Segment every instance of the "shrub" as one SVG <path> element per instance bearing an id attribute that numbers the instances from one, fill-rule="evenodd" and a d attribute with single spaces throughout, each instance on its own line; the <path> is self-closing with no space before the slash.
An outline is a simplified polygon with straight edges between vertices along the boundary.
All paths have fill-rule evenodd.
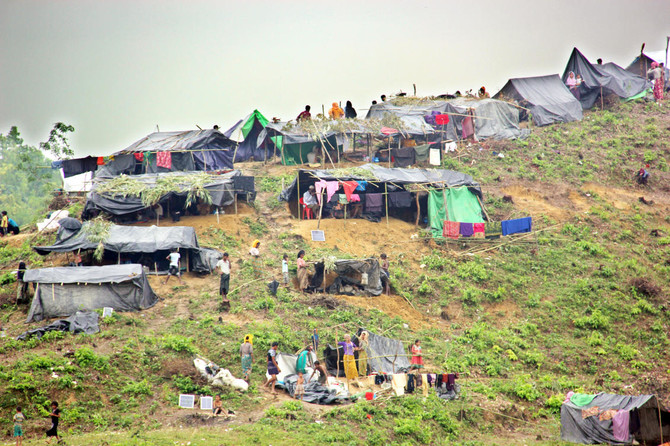
<path id="1" fill-rule="evenodd" d="M 610 325 L 610 320 L 608 316 L 603 315 L 599 309 L 595 309 L 591 315 L 576 319 L 574 321 L 575 326 L 582 329 L 587 328 L 598 330 L 607 330 Z"/>
<path id="2" fill-rule="evenodd" d="M 107 370 L 109 366 L 109 361 L 107 357 L 97 355 L 91 348 L 86 346 L 78 349 L 74 352 L 75 361 L 80 367 L 85 368 L 90 367 L 96 370 L 101 371 Z"/>
<path id="3" fill-rule="evenodd" d="M 185 352 L 191 354 L 191 355 L 197 353 L 197 349 L 192 345 L 192 339 L 190 338 L 178 335 L 168 335 L 162 338 L 162 346 L 167 349 L 172 350 L 176 352 Z"/>
<path id="4" fill-rule="evenodd" d="M 559 393 L 548 398 L 545 402 L 545 406 L 550 412 L 555 413 L 559 413 L 565 397 Z"/>
<path id="5" fill-rule="evenodd" d="M 484 266 L 476 262 L 468 262 L 462 264 L 458 266 L 457 270 L 457 274 L 459 278 L 467 280 L 471 280 L 476 283 L 480 283 L 484 282 L 490 278 L 491 274 Z"/>
<path id="6" fill-rule="evenodd" d="M 150 395 L 152 392 L 152 386 L 148 383 L 146 379 L 138 382 L 128 384 L 122 389 L 122 393 L 127 394 L 138 396 L 139 395 Z"/>

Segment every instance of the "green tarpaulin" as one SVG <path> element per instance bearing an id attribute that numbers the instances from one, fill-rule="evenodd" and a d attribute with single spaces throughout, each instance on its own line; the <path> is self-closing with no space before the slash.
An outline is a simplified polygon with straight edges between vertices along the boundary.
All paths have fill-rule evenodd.
<path id="1" fill-rule="evenodd" d="M 434 237 L 442 237 L 443 222 L 446 220 L 467 223 L 475 223 L 484 222 L 481 206 L 476 196 L 466 187 L 458 187 L 460 188 L 435 189 L 429 190 L 428 203 L 428 213 L 429 223 Z M 445 213 L 445 202 L 447 208 Z"/>
<path id="2" fill-rule="evenodd" d="M 416 162 L 423 162 L 428 161 L 429 157 L 430 148 L 430 144 L 426 144 L 424 145 L 419 145 L 414 147 L 415 151 L 415 158 Z"/>
<path id="3" fill-rule="evenodd" d="M 585 406 L 591 403 L 597 395 L 584 394 L 578 393 L 574 393 L 570 398 L 570 402 L 575 405 L 578 406 Z"/>
<path id="4" fill-rule="evenodd" d="M 254 110 L 250 115 L 246 122 L 242 125 L 241 131 L 245 139 L 253 127 L 255 119 L 259 121 L 263 128 L 265 128 L 269 120 L 263 116 L 258 110 Z"/>

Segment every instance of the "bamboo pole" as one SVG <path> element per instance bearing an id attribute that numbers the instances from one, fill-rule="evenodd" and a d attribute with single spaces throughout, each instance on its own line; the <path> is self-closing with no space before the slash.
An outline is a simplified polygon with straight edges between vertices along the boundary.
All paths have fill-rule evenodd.
<path id="1" fill-rule="evenodd" d="M 302 211 L 301 207 L 300 200 L 302 197 L 300 193 L 300 170 L 298 170 L 296 184 L 297 184 L 298 204 L 298 216 L 299 220 L 302 220 Z"/>
<path id="2" fill-rule="evenodd" d="M 479 196 L 475 194 L 476 197 L 482 209 L 487 220 L 488 221 L 490 221 L 490 218 Z"/>
<path id="3" fill-rule="evenodd" d="M 320 194 L 321 200 L 319 210 L 319 214 L 317 224 L 317 231 L 320 227 L 320 222 L 322 217 L 322 213 L 324 204 L 324 200 L 325 200 L 323 196 L 324 189 L 322 189 Z"/>
<path id="4" fill-rule="evenodd" d="M 662 444 L 664 443 L 663 439 L 662 422 L 661 412 L 660 408 L 660 404 L 658 400 L 658 395 L 656 395 L 657 408 L 659 421 L 659 427 L 661 443 Z"/>
<path id="5" fill-rule="evenodd" d="M 391 168 L 391 138 L 389 135 L 388 140 L 388 146 L 387 150 L 388 162 L 388 167 Z"/>
<path id="6" fill-rule="evenodd" d="M 415 226 L 418 227 L 420 219 L 420 208 L 419 195 L 419 191 L 415 192 L 415 197 L 417 209 L 417 215 L 416 219 Z"/>
<path id="7" fill-rule="evenodd" d="M 385 199 L 386 215 L 386 218 L 387 228 L 389 227 L 389 223 L 388 206 L 388 191 L 387 184 L 385 181 L 384 185 L 385 187 L 385 191 L 384 195 Z"/>

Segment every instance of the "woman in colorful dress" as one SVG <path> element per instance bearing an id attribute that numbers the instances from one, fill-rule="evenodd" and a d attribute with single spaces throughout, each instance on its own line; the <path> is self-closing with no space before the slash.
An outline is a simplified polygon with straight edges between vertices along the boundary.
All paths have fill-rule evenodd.
<path id="1" fill-rule="evenodd" d="M 420 345 L 421 341 L 417 339 L 411 347 L 411 355 L 412 353 L 410 369 L 423 369 L 424 365 L 422 355 L 422 350 Z"/>
<path id="2" fill-rule="evenodd" d="M 241 362 L 243 374 L 244 375 L 243 379 L 249 384 L 251 370 L 253 361 L 253 335 L 247 334 L 245 337 L 243 342 L 240 347 Z"/>
<path id="3" fill-rule="evenodd" d="M 354 350 L 356 347 L 351 340 L 351 336 L 347 334 L 344 337 L 344 341 L 337 342 L 338 346 L 342 346 L 344 350 L 343 362 L 345 375 L 348 380 L 352 380 L 358 378 L 358 373 L 354 356 Z"/>
<path id="4" fill-rule="evenodd" d="M 369 335 L 367 331 L 362 331 L 359 337 L 358 356 L 358 370 L 361 376 L 367 376 L 368 364 L 368 359 L 367 350 L 369 347 L 369 341 L 368 337 Z"/>
<path id="5" fill-rule="evenodd" d="M 299 284 L 299 288 L 302 293 L 308 287 L 309 283 L 307 267 L 306 261 L 304 260 L 305 252 L 304 250 L 300 250 L 297 257 L 297 276 Z"/>

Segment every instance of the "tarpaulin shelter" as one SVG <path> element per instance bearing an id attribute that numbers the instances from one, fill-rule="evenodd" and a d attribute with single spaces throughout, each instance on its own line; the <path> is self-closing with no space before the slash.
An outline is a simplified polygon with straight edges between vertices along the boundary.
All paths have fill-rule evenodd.
<path id="1" fill-rule="evenodd" d="M 374 118 L 379 119 L 383 119 L 387 113 L 396 116 L 402 123 L 402 132 L 412 136 L 427 135 L 435 133 L 435 129 L 425 121 L 424 117 L 434 111 L 443 111 L 445 107 L 445 101 L 430 101 L 413 105 L 395 105 L 390 101 L 386 101 L 371 106 L 366 116 L 366 119 Z"/>
<path id="2" fill-rule="evenodd" d="M 152 307 L 158 300 L 151 287 L 141 265 L 137 264 L 124 264 L 118 265 L 83 267 L 60 267 L 25 270 L 24 282 L 31 282 L 36 285 L 35 293 L 26 322 L 39 321 L 49 318 L 69 316 L 79 311 L 87 311 L 109 307 L 117 311 L 138 311 Z"/>
<path id="3" fill-rule="evenodd" d="M 294 165 L 305 164 L 309 162 L 309 154 L 324 148 L 329 151 L 333 151 L 337 150 L 338 155 L 342 152 L 342 147 L 338 143 L 337 133 L 329 130 L 321 131 L 315 130 L 315 133 L 306 133 L 296 126 L 291 126 L 284 122 L 277 123 L 268 123 L 266 127 L 266 132 L 270 139 L 280 151 L 281 159 L 281 163 L 285 165 Z"/>
<path id="4" fill-rule="evenodd" d="M 670 83 L 670 79 L 668 79 L 670 70 L 666 62 L 667 54 L 664 50 L 658 51 L 646 51 L 635 57 L 633 61 L 625 69 L 630 72 L 646 79 L 647 77 L 647 72 L 651 67 L 651 62 L 664 63 L 666 70 L 666 86 Z"/>
<path id="5" fill-rule="evenodd" d="M 275 156 L 276 150 L 275 143 L 271 140 L 267 138 L 267 132 L 264 131 L 269 121 L 264 115 L 257 110 L 254 111 L 242 119 L 224 133 L 225 136 L 236 142 L 234 149 L 233 162 L 242 162 L 247 161 L 253 158 L 254 161 L 263 161 Z"/>
<path id="6" fill-rule="evenodd" d="M 410 366 L 410 362 L 407 351 L 401 341 L 378 335 L 364 328 L 359 328 L 356 333 L 352 338 L 352 342 L 357 346 L 359 345 L 358 337 L 363 331 L 367 331 L 369 344 L 366 351 L 368 359 L 368 367 L 371 372 L 391 374 L 394 373 L 403 373 L 409 370 Z M 343 352 L 343 347 L 327 345 L 324 349 L 323 353 L 326 367 L 331 375 L 337 376 L 339 358 L 339 376 L 344 377 Z M 356 350 L 353 355 L 358 359 L 358 353 Z"/>
<path id="7" fill-rule="evenodd" d="M 428 193 L 428 204 L 422 209 L 416 205 L 416 192 L 410 192 L 415 195 L 408 205 L 415 215 L 426 216 L 431 228 L 440 228 L 439 233 L 441 237 L 444 219 L 464 222 L 475 223 L 484 221 L 481 199 L 482 195 L 479 184 L 470 176 L 456 171 L 433 169 L 388 168 L 375 164 L 365 164 L 348 173 L 346 169 L 330 170 L 299 170 L 295 180 L 281 192 L 279 199 L 287 202 L 295 215 L 300 215 L 298 201 L 311 184 L 321 180 L 342 182 L 349 181 L 366 182 L 365 191 L 356 191 L 367 206 L 372 194 L 381 195 L 382 204 L 377 216 L 387 215 L 383 201 L 394 199 L 393 194 L 399 193 L 408 194 L 407 187 L 414 187 Z"/>
<path id="8" fill-rule="evenodd" d="M 311 291 L 323 289 L 325 283 L 326 292 L 332 294 L 378 296 L 383 292 L 381 277 L 380 266 L 377 259 L 370 258 L 361 260 L 341 259 L 335 260 L 333 269 L 327 271 L 327 276 L 324 282 L 324 262 L 317 262 L 315 265 L 315 273 L 312 277 L 310 283 Z"/>
<path id="9" fill-rule="evenodd" d="M 581 105 L 568 89 L 558 74 L 544 76 L 509 79 L 503 88 L 495 95 L 494 99 L 515 101 L 520 106 L 527 108 L 532 115 L 533 122 L 539 126 L 548 125 L 557 122 L 568 122 L 581 120 L 583 116 Z"/>
<path id="10" fill-rule="evenodd" d="M 220 255 L 217 251 L 206 249 L 199 246 L 194 227 L 180 226 L 132 226 L 112 225 L 109 230 L 109 235 L 103 243 L 104 248 L 112 260 L 125 261 L 129 260 L 143 264 L 152 270 L 160 268 L 161 272 L 168 269 L 168 262 L 165 258 L 172 249 L 178 249 L 182 256 L 181 264 L 191 271 L 203 273 L 209 273 L 213 271 Z M 33 248 L 39 254 L 46 255 L 52 252 L 65 252 L 94 250 L 98 247 L 98 242 L 91 241 L 87 234 L 87 228 L 90 223 L 84 223 L 81 229 L 68 230 L 61 227 L 58 233 L 56 243 L 50 246 L 37 246 Z M 210 251 L 215 255 L 210 255 Z"/>
<path id="11" fill-rule="evenodd" d="M 98 192 L 101 186 L 112 178 L 96 177 L 91 192 L 89 192 L 82 216 L 86 219 L 91 217 L 91 215 L 101 211 L 116 216 L 121 216 L 141 211 L 147 208 L 140 196 L 116 194 L 104 192 Z M 219 207 L 230 205 L 234 203 L 238 195 L 247 197 L 250 201 L 255 197 L 253 177 L 242 177 L 240 171 L 235 170 L 219 175 L 211 175 L 211 180 L 204 187 L 211 197 L 211 205 Z M 142 183 L 148 188 L 155 188 L 160 181 L 167 178 L 177 179 L 182 178 L 187 181 L 189 175 L 198 174 L 198 172 L 168 172 L 170 173 L 134 175 L 132 179 Z M 189 192 L 188 186 L 186 183 L 180 191 L 169 192 L 163 195 L 158 202 L 167 210 L 166 203 L 171 200 L 177 202 L 183 207 Z M 252 181 L 241 181 L 248 178 Z"/>
<path id="12" fill-rule="evenodd" d="M 235 142 L 216 129 L 180 131 L 168 132 L 154 132 L 132 144 L 128 147 L 114 154 L 112 159 L 98 169 L 96 176 L 108 177 L 123 174 L 159 173 L 179 171 L 224 171 L 233 169 L 233 159 Z"/>
<path id="13" fill-rule="evenodd" d="M 663 437 L 667 441 L 670 437 L 670 412 L 666 411 L 660 403 L 655 395 L 644 395 L 632 396 L 601 393 L 594 395 L 575 394 L 561 406 L 561 440 L 586 444 L 631 444 L 636 441 L 640 444 L 660 444 Z"/>
<path id="14" fill-rule="evenodd" d="M 53 331 L 61 331 L 76 334 L 82 333 L 87 334 L 93 334 L 100 331 L 98 323 L 99 317 L 96 312 L 89 311 L 83 312 L 78 311 L 67 319 L 58 320 L 48 325 L 27 331 L 17 336 L 16 340 L 25 340 L 35 335 L 39 339 L 48 332 Z"/>
<path id="15" fill-rule="evenodd" d="M 574 47 L 562 77 L 563 82 L 566 83 L 571 72 L 576 76 L 581 75 L 582 82 L 578 89 L 578 99 L 584 109 L 592 108 L 600 96 L 608 94 L 614 94 L 622 98 L 626 98 L 640 94 L 651 87 L 643 77 L 636 77 L 612 63 L 607 69 L 603 66 L 594 66 L 588 60 L 577 48 Z"/>

